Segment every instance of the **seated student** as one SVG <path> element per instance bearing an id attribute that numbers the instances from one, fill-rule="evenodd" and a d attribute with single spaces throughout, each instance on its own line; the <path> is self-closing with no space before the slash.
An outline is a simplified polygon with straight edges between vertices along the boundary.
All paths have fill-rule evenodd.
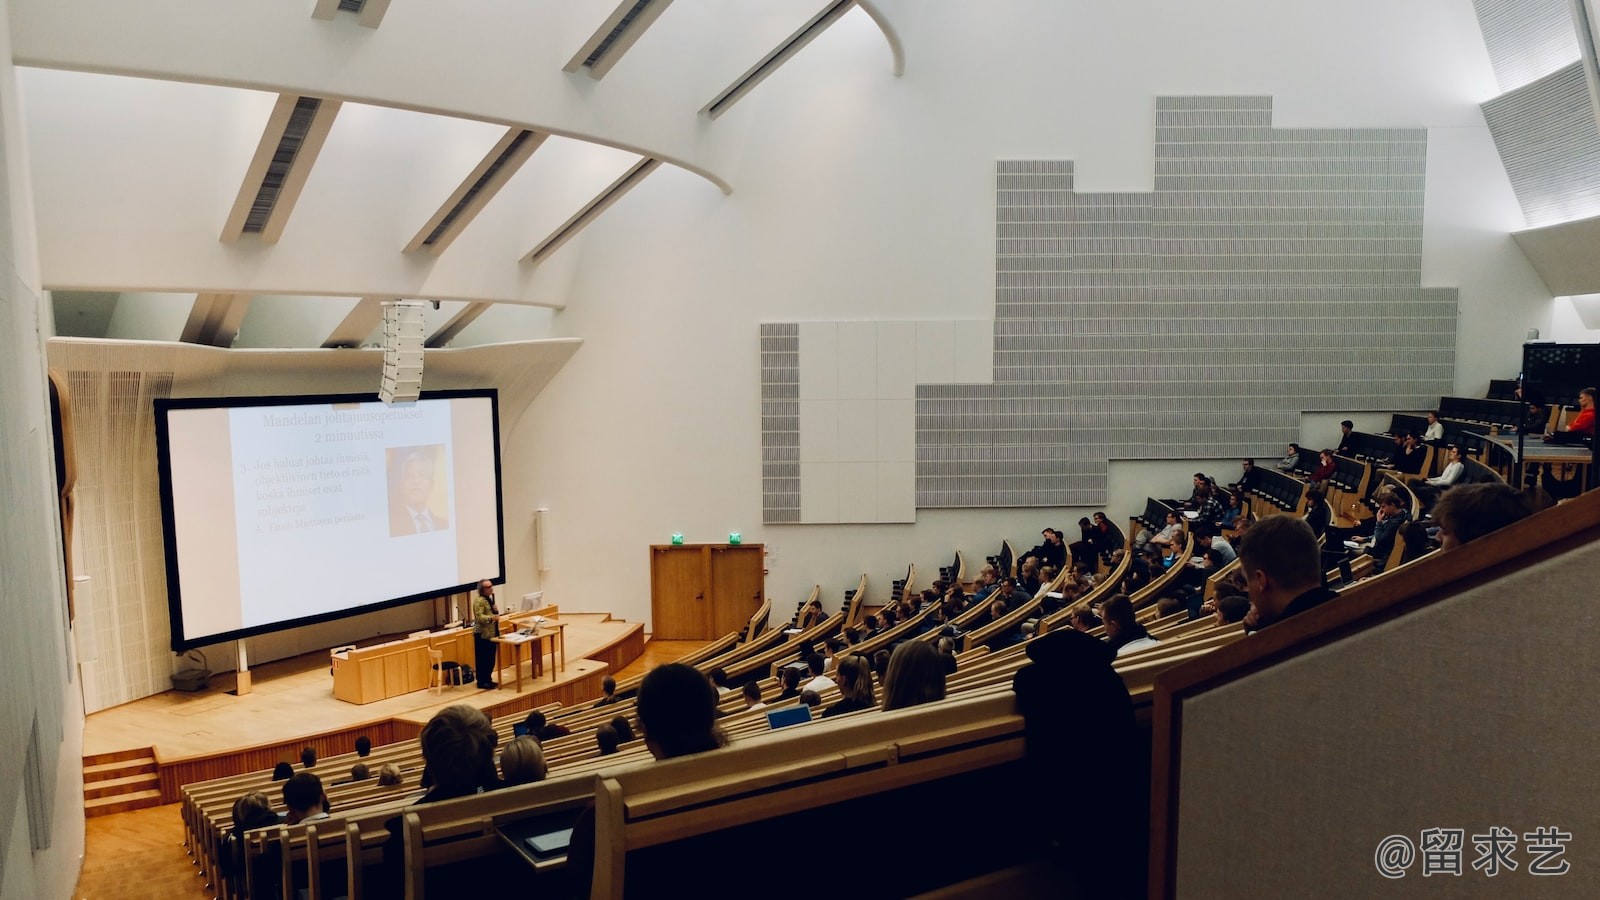
<path id="1" fill-rule="evenodd" d="M 1533 507 L 1528 496 L 1503 483 L 1492 482 L 1459 486 L 1446 493 L 1433 508 L 1432 515 L 1440 530 L 1440 550 L 1448 550 L 1506 526 L 1531 514 Z"/>
<path id="2" fill-rule="evenodd" d="M 1421 523 L 1409 521 L 1400 530 L 1400 539 L 1403 547 L 1400 564 L 1408 563 L 1426 554 L 1430 549 L 1430 543 L 1426 529 Z"/>
<path id="3" fill-rule="evenodd" d="M 812 600 L 804 609 L 799 617 L 798 626 L 801 630 L 807 630 L 823 623 L 827 618 L 820 600 Z"/>
<path id="4" fill-rule="evenodd" d="M 316 751 L 313 747 L 307 746 L 301 750 L 300 757 L 302 764 L 305 769 L 310 769 L 314 767 L 317 761 L 317 755 Z"/>
<path id="5" fill-rule="evenodd" d="M 1421 502 L 1426 506 L 1431 506 L 1445 490 L 1459 482 L 1465 472 L 1460 448 L 1452 444 L 1447 450 L 1447 464 L 1440 475 L 1413 482 L 1413 490 Z"/>
<path id="6" fill-rule="evenodd" d="M 1022 566 L 1017 581 L 1018 586 L 1026 596 L 1034 596 L 1040 588 L 1041 584 L 1039 573 L 1039 567 L 1037 561 L 1029 558 Z"/>
<path id="7" fill-rule="evenodd" d="M 1114 553 L 1124 549 L 1126 541 L 1125 535 L 1120 528 L 1110 521 L 1103 511 L 1093 513 L 1094 532 L 1093 537 L 1093 545 L 1102 563 L 1109 564 Z"/>
<path id="8" fill-rule="evenodd" d="M 370 777 L 370 772 L 369 768 L 365 763 L 357 762 L 352 766 L 350 777 L 333 782 L 334 785 L 340 785 L 349 784 L 365 780 Z"/>
<path id="9" fill-rule="evenodd" d="M 782 689 L 777 699 L 779 702 L 797 697 L 800 693 L 800 682 L 801 670 L 791 667 L 786 667 L 780 671 Z"/>
<path id="10" fill-rule="evenodd" d="M 1012 607 L 1025 601 L 1029 597 L 1019 590 L 1015 579 L 1005 578 L 1000 583 L 1000 587 L 991 597 L 991 605 L 997 601 L 1005 603 L 1008 608 Z"/>
<path id="11" fill-rule="evenodd" d="M 718 696 L 715 689 L 706 677 L 693 667 L 679 663 L 669 663 L 651 670 L 639 684 L 636 701 L 636 711 L 647 748 L 658 761 L 711 751 L 727 745 L 727 737 L 716 725 Z M 571 873 L 575 896 L 586 897 L 591 893 L 595 844 L 594 808 L 592 804 L 581 813 L 574 825 L 567 860 L 567 870 Z"/>
<path id="12" fill-rule="evenodd" d="M 593 706 L 596 708 L 618 702 L 620 698 L 616 697 L 616 682 L 614 678 L 610 676 L 603 677 L 602 685 L 603 695 Z"/>
<path id="13" fill-rule="evenodd" d="M 596 728 L 596 740 L 600 756 L 615 754 L 619 750 L 620 739 L 615 729 L 610 724 L 602 724 Z"/>
<path id="14" fill-rule="evenodd" d="M 1305 519 L 1315 534 L 1321 535 L 1325 533 L 1331 523 L 1331 510 L 1325 501 L 1326 495 L 1322 490 L 1315 488 L 1307 490 Z"/>
<path id="15" fill-rule="evenodd" d="M 1291 442 L 1287 446 L 1286 455 L 1277 463 L 1277 467 L 1280 471 L 1287 472 L 1291 472 L 1295 470 L 1298 465 L 1301 449 L 1299 445 Z"/>
<path id="16" fill-rule="evenodd" d="M 1596 393 L 1596 388 L 1586 387 L 1580 391 L 1577 399 L 1580 411 L 1563 430 L 1544 434 L 1542 439 L 1547 442 L 1566 443 L 1580 443 L 1595 436 L 1594 416 Z"/>
<path id="17" fill-rule="evenodd" d="M 1137 621 L 1128 595 L 1118 594 L 1107 599 L 1101 609 L 1107 643 L 1118 657 L 1149 647 L 1157 646 L 1159 642 L 1150 636 L 1144 626 Z"/>
<path id="18" fill-rule="evenodd" d="M 801 691 L 800 698 L 800 703 L 805 706 L 815 709 L 821 706 L 821 696 L 819 692 L 814 690 L 807 689 Z"/>
<path id="19" fill-rule="evenodd" d="M 763 701 L 760 685 L 757 681 L 748 681 L 743 685 L 742 694 L 747 710 L 755 710 L 764 709 L 766 705 Z"/>
<path id="20" fill-rule="evenodd" d="M 1319 463 L 1309 476 L 1309 481 L 1316 484 L 1323 484 L 1337 472 L 1337 467 L 1332 450 L 1324 449 L 1319 452 Z"/>
<path id="21" fill-rule="evenodd" d="M 571 731 L 563 726 L 556 724 L 549 724 L 544 713 L 538 710 L 533 710 L 524 719 L 523 724 L 525 733 L 541 742 L 569 735 Z"/>
<path id="22" fill-rule="evenodd" d="M 1244 621 L 1247 631 L 1259 630 L 1319 605 L 1336 596 L 1333 591 L 1323 587 L 1320 549 L 1315 535 L 1303 520 L 1295 517 L 1279 515 L 1265 518 L 1248 532 L 1241 541 L 1239 556 L 1247 583 L 1252 606 Z"/>
<path id="23" fill-rule="evenodd" d="M 882 709 L 888 711 L 945 699 L 946 666 L 936 649 L 925 642 L 914 641 L 901 644 L 893 652 L 883 679 L 883 692 Z"/>
<path id="24" fill-rule="evenodd" d="M 1230 491 L 1224 491 L 1222 495 L 1222 513 L 1217 521 L 1222 530 L 1232 530 L 1240 517 L 1246 515 L 1243 506 L 1241 495 Z"/>
<path id="25" fill-rule="evenodd" d="M 1226 538 L 1222 537 L 1215 527 L 1207 523 L 1200 523 L 1194 527 L 1193 532 L 1195 539 L 1195 554 L 1199 555 L 1208 550 L 1217 549 L 1222 555 L 1224 564 L 1232 561 L 1236 555 L 1235 550 Z"/>
<path id="26" fill-rule="evenodd" d="M 1249 612 L 1250 602 L 1247 596 L 1240 594 L 1226 594 L 1216 598 L 1213 604 L 1213 613 L 1219 626 L 1241 622 Z"/>
<path id="27" fill-rule="evenodd" d="M 733 689 L 729 683 L 728 675 L 725 669 L 721 667 L 716 667 L 709 673 L 709 677 L 712 683 L 716 688 L 720 697 L 732 692 Z"/>
<path id="28" fill-rule="evenodd" d="M 379 770 L 378 782 L 379 786 L 386 787 L 400 786 L 403 780 L 400 768 L 395 763 L 386 763 Z"/>
<path id="29" fill-rule="evenodd" d="M 1094 527 L 1089 518 L 1079 518 L 1077 523 L 1080 533 L 1080 539 L 1068 547 L 1071 559 L 1074 564 L 1085 565 L 1093 565 L 1095 553 L 1093 539 Z"/>
<path id="30" fill-rule="evenodd" d="M 272 781 L 283 781 L 289 779 L 294 773 L 293 769 L 291 764 L 285 761 L 279 761 L 274 768 L 272 777 Z"/>
<path id="31" fill-rule="evenodd" d="M 500 768 L 503 782 L 507 786 L 531 783 L 541 781 L 546 777 L 548 769 L 545 757 L 539 741 L 531 735 L 524 735 L 515 738 L 502 750 L 500 758 Z"/>
<path id="32" fill-rule="evenodd" d="M 819 693 L 836 686 L 836 682 L 825 674 L 826 660 L 820 654 L 812 653 L 805 657 L 805 662 L 811 678 L 802 686 L 801 690 L 812 690 Z"/>
<path id="33" fill-rule="evenodd" d="M 1260 473 L 1255 467 L 1255 460 L 1251 458 L 1244 458 L 1241 462 L 1241 473 L 1239 479 L 1233 486 L 1240 494 L 1248 494 L 1260 485 Z"/>
<path id="34" fill-rule="evenodd" d="M 1431 410 L 1426 413 L 1427 424 L 1423 436 L 1424 442 L 1435 442 L 1444 440 L 1444 429 L 1437 410 Z"/>
<path id="35" fill-rule="evenodd" d="M 283 823 L 283 818 L 271 808 L 270 800 L 264 792 L 256 791 L 245 794 L 236 800 L 232 808 L 232 828 L 222 841 L 218 856 L 222 876 L 233 885 L 237 896 L 244 896 L 247 882 L 245 871 L 245 832 L 258 828 L 275 827 Z M 273 845 L 272 851 L 255 859 L 253 879 L 257 895 L 269 897 L 278 895 L 281 868 L 277 845 Z"/>
<path id="36" fill-rule="evenodd" d="M 283 801 L 286 811 L 284 819 L 286 824 L 293 825 L 304 821 L 328 818 L 328 800 L 320 778 L 313 773 L 300 771 L 283 784 Z"/>
<path id="37" fill-rule="evenodd" d="M 1223 508 L 1215 490 L 1210 484 L 1198 488 L 1193 502 L 1197 505 L 1193 507 L 1197 512 L 1195 523 L 1214 524 L 1220 520 L 1223 514 Z"/>
<path id="38" fill-rule="evenodd" d="M 1174 543 L 1168 547 L 1167 551 L 1162 558 L 1162 566 L 1164 570 L 1169 569 L 1181 559 L 1184 548 L 1184 544 Z"/>
<path id="39" fill-rule="evenodd" d="M 1353 422 L 1347 419 L 1340 422 L 1340 439 L 1336 451 L 1336 455 L 1348 457 L 1352 457 L 1356 455 L 1354 448 L 1354 440 L 1351 435 L 1353 431 Z"/>
<path id="40" fill-rule="evenodd" d="M 1353 543 L 1363 544 L 1362 550 L 1372 556 L 1374 574 L 1382 573 L 1392 552 L 1396 538 L 1409 520 L 1409 511 L 1406 507 L 1406 500 L 1394 489 L 1383 489 L 1378 494 L 1378 510 L 1376 515 L 1373 535 L 1369 538 L 1354 538 Z"/>
<path id="41" fill-rule="evenodd" d="M 425 766 L 432 779 L 431 789 L 417 803 L 430 803 L 483 792 L 500 786 L 494 763 L 494 751 L 499 737 L 487 716 L 480 709 L 464 704 L 459 704 L 444 708 L 432 717 L 418 736 Z"/>
<path id="42" fill-rule="evenodd" d="M 1420 473 L 1427 454 L 1426 448 L 1415 433 L 1407 433 L 1401 436 L 1402 445 L 1401 450 L 1394 459 L 1393 466 L 1399 473 L 1415 475 Z"/>
<path id="43" fill-rule="evenodd" d="M 891 659 L 891 651 L 888 649 L 879 649 L 873 654 L 872 661 L 872 667 L 874 676 L 878 684 L 882 684 L 884 678 L 887 672 L 888 665 Z"/>
<path id="44" fill-rule="evenodd" d="M 1032 548 L 1021 556 L 1017 561 L 1019 567 L 1031 559 L 1036 560 L 1039 565 L 1051 565 L 1058 568 L 1065 563 L 1066 551 L 1061 534 L 1053 528 L 1046 527 L 1041 533 L 1042 539 L 1041 544 Z"/>
<path id="45" fill-rule="evenodd" d="M 975 602 L 984 599 L 998 587 L 999 576 L 993 565 L 984 565 L 974 586 L 972 598 Z"/>
<path id="46" fill-rule="evenodd" d="M 1540 401 L 1530 400 L 1527 403 L 1527 410 L 1520 430 L 1524 433 L 1542 435 L 1546 432 L 1551 418 L 1549 408 Z"/>
<path id="47" fill-rule="evenodd" d="M 837 668 L 841 699 L 828 707 L 822 714 L 824 718 L 870 708 L 876 705 L 870 664 L 863 656 L 849 655 L 840 659 Z"/>
<path id="48" fill-rule="evenodd" d="M 1102 625 L 1102 620 L 1092 609 L 1083 608 L 1074 611 L 1069 618 L 1070 625 L 1075 630 L 1082 632 L 1087 632 Z"/>
<path id="49" fill-rule="evenodd" d="M 627 716 L 619 716 L 615 719 L 611 719 L 611 729 L 616 730 L 616 736 L 624 743 L 634 739 L 634 726 L 627 721 Z"/>
<path id="50" fill-rule="evenodd" d="M 369 756 L 372 748 L 371 739 L 364 735 L 357 737 L 354 743 L 354 748 L 358 756 L 362 758 Z"/>

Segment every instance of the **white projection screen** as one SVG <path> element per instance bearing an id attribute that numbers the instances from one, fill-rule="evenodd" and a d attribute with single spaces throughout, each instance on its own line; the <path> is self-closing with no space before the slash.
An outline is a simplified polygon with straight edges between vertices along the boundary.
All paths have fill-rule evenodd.
<path id="1" fill-rule="evenodd" d="M 482 579 L 503 580 L 504 565 L 497 392 L 484 390 L 425 393 L 417 402 L 387 406 L 372 395 L 163 400 L 155 406 L 173 649 L 179 650 L 342 617 L 468 589 Z"/>

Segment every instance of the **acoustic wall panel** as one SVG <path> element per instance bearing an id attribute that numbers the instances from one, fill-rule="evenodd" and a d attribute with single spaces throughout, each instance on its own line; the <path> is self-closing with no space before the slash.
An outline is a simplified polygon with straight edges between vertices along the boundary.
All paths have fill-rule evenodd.
<path id="1" fill-rule="evenodd" d="M 1274 129 L 1268 97 L 1175 97 L 1157 99 L 1154 191 L 1079 194 L 1071 160 L 1018 160 L 997 163 L 995 318 L 991 322 L 913 323 L 914 362 L 878 359 L 876 393 L 887 373 L 914 370 L 914 507 L 1078 507 L 1104 504 L 1108 460 L 1275 454 L 1298 435 L 1300 411 L 1426 407 L 1451 389 L 1455 363 L 1456 290 L 1420 287 L 1427 135 L 1423 129 Z M 831 357 L 823 342 L 799 342 L 800 382 L 810 383 L 813 364 L 834 371 L 840 397 L 863 397 L 868 369 L 848 373 L 845 360 L 866 353 L 865 323 L 838 323 L 840 338 Z M 835 480 L 839 521 L 864 521 L 866 500 L 845 495 L 866 488 L 866 471 L 854 469 Z M 895 507 L 891 476 L 878 474 L 878 521 L 907 521 Z M 836 420 L 838 446 L 867 441 L 860 415 Z M 880 413 L 875 439 L 880 455 L 894 446 L 894 428 Z M 825 333 L 829 323 L 805 323 L 799 334 Z M 879 332 L 879 353 L 902 346 Z M 908 323 L 878 323 L 902 336 Z M 950 350 L 951 362 L 924 359 Z"/>
<path id="2" fill-rule="evenodd" d="M 1600 134 L 1582 65 L 1575 62 L 1541 79 L 1482 104 L 1482 110 L 1528 225 L 1535 228 L 1600 215 Z"/>
<path id="3" fill-rule="evenodd" d="M 761 375 L 762 493 L 764 522 L 800 522 L 801 513 L 799 327 L 794 324 L 763 324 L 760 328 Z"/>
<path id="4" fill-rule="evenodd" d="M 1472 0 L 1498 84 L 1503 92 L 1515 90 L 1578 60 L 1580 52 L 1569 0 Z"/>

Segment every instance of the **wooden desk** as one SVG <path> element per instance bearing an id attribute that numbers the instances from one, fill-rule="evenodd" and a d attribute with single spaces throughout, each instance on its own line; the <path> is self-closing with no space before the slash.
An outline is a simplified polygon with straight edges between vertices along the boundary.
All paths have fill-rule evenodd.
<path id="1" fill-rule="evenodd" d="M 514 671 L 517 694 L 522 691 L 522 654 L 524 646 L 535 645 L 531 661 L 530 675 L 536 677 L 542 673 L 544 647 L 548 641 L 552 669 L 563 672 L 565 659 L 564 640 L 564 622 L 547 622 L 540 626 L 536 634 L 508 633 L 493 640 L 503 648 L 509 648 L 510 664 Z M 506 681 L 500 674 L 506 662 L 506 654 L 497 652 L 496 663 L 496 677 L 502 689 L 506 687 Z M 557 647 L 560 651 L 560 662 L 557 666 Z"/>
<path id="2" fill-rule="evenodd" d="M 399 639 L 376 645 L 331 653 L 334 697 L 351 703 L 364 704 L 429 688 L 431 673 L 429 649 L 441 650 L 445 661 L 469 664 L 473 662 L 472 631 L 465 628 L 452 629 Z"/>

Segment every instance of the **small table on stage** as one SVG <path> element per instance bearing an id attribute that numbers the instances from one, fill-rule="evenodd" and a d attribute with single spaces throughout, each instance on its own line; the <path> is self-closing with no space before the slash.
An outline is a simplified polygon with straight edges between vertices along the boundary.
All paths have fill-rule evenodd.
<path id="1" fill-rule="evenodd" d="M 552 670 L 564 671 L 565 656 L 564 637 L 564 622 L 546 623 L 542 624 L 537 633 L 514 632 L 494 638 L 494 642 L 512 647 L 511 664 L 514 670 L 517 694 L 522 691 L 521 665 L 523 648 L 531 644 L 535 646 L 531 660 L 530 674 L 536 677 L 542 673 L 545 641 L 549 642 Z M 507 685 L 501 674 L 502 666 L 497 655 L 496 675 L 502 689 Z M 556 660 L 559 647 L 559 666 Z"/>

